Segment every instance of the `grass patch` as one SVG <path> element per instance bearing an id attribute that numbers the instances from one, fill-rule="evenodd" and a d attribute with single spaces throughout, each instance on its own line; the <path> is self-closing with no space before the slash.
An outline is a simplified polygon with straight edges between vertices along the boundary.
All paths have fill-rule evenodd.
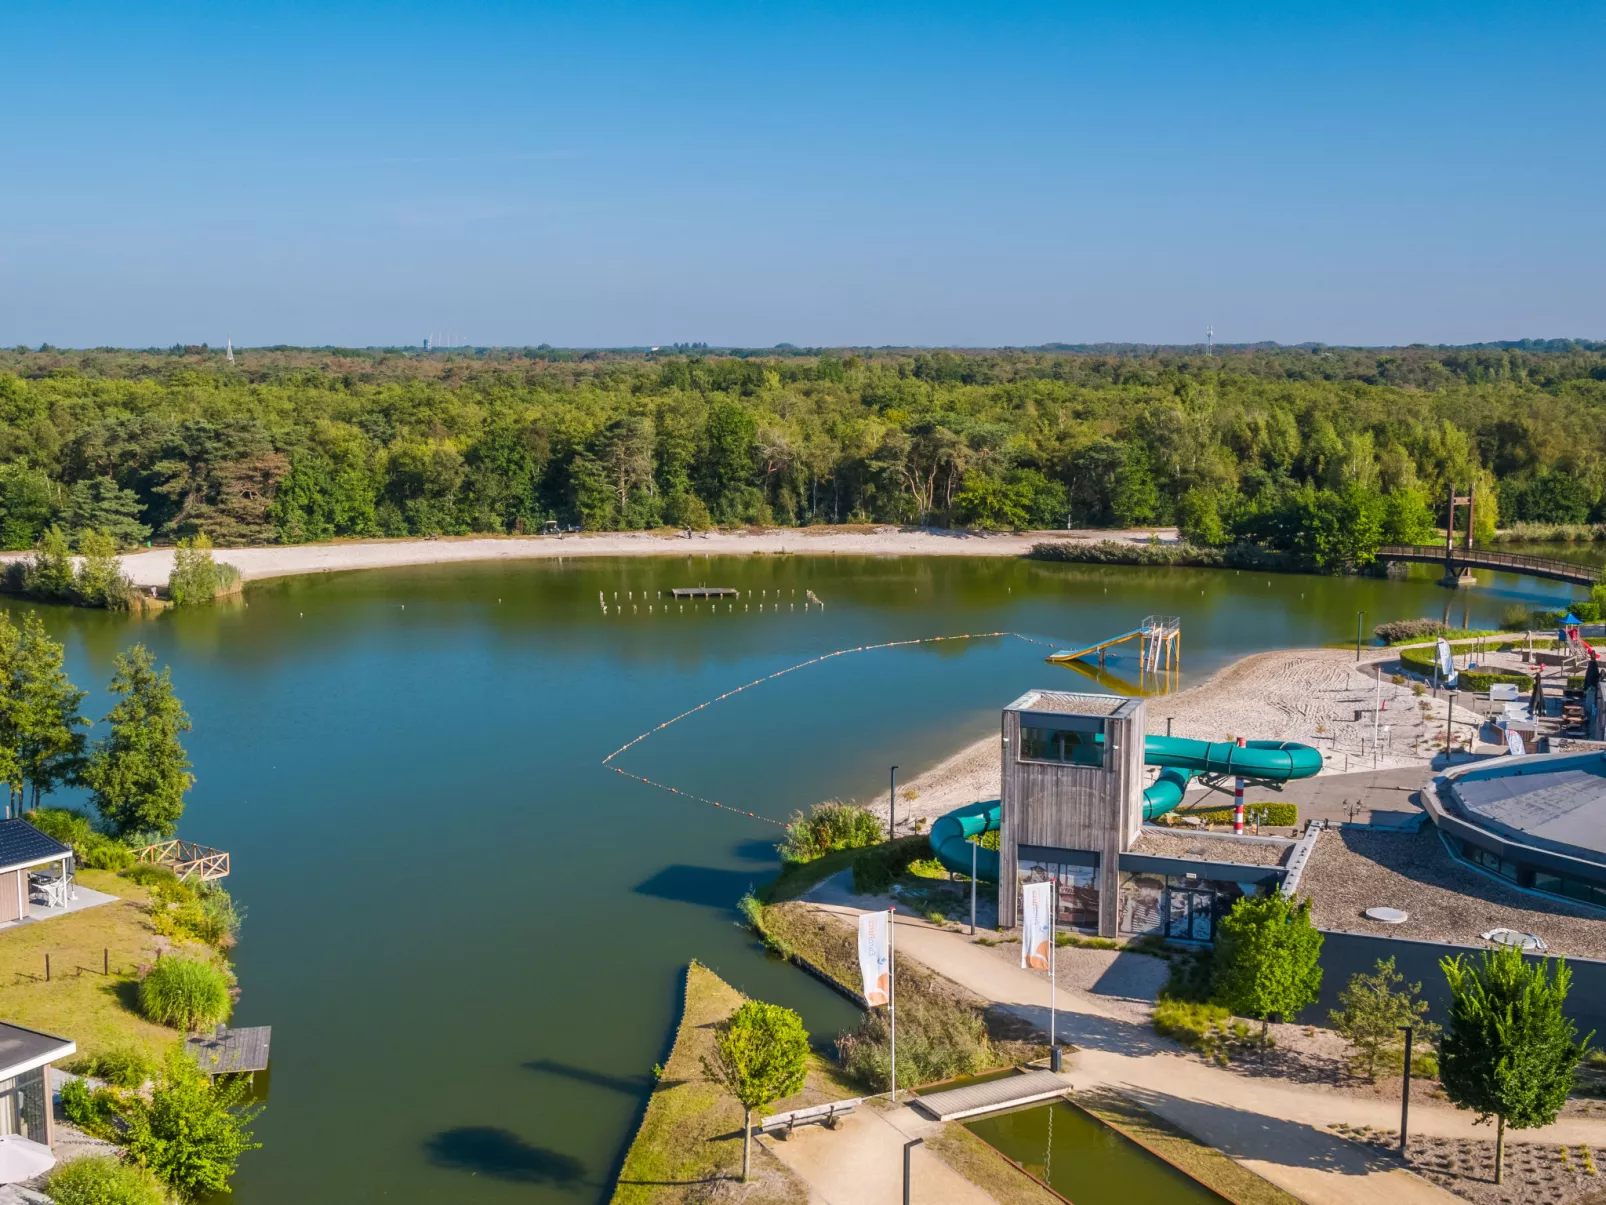
<path id="1" fill-rule="evenodd" d="M 137 1011 L 138 969 L 155 963 L 157 949 L 163 945 L 150 920 L 145 889 L 108 871 L 82 870 L 77 877 L 81 886 L 121 896 L 120 901 L 0 932 L 0 1015 L 14 1023 L 73 1038 L 83 1056 L 92 1058 L 134 1048 L 155 1062 L 178 1040 L 172 1030 L 143 1018 Z M 218 959 L 212 951 L 198 943 L 176 948 L 189 956 Z M 44 981 L 45 953 L 51 957 L 51 980 Z M 111 976 L 102 975 L 104 950 L 109 958 Z"/>
<path id="2" fill-rule="evenodd" d="M 713 1054 L 714 1026 L 734 1013 L 744 997 L 708 969 L 695 962 L 688 968 L 684 1007 L 671 1053 L 651 1094 L 640 1127 L 624 1161 L 612 1200 L 615 1205 L 656 1205 L 709 1200 L 719 1181 L 740 1180 L 743 1110 L 733 1098 L 703 1077 L 702 1058 Z M 755 1140 L 753 1152 L 753 1181 L 742 1200 L 760 1205 L 805 1205 L 808 1188 Z M 776 1104 L 774 1112 L 851 1096 L 826 1064 L 812 1057 L 808 1081 L 799 1096 Z"/>
<path id="3" fill-rule="evenodd" d="M 1186 1172 L 1237 1205 L 1300 1205 L 1299 1199 L 1253 1173 L 1219 1151 L 1199 1142 L 1182 1130 L 1133 1102 L 1114 1093 L 1104 1092 L 1078 1098 L 1078 1104 L 1137 1143 Z"/>
<path id="4" fill-rule="evenodd" d="M 844 849 L 825 854 L 815 860 L 804 863 L 785 863 L 776 878 L 757 890 L 757 897 L 763 904 L 773 904 L 795 899 L 836 874 L 852 869 L 855 858 L 863 851 L 855 849 Z"/>
<path id="5" fill-rule="evenodd" d="M 926 1148 L 966 1180 L 982 1189 L 1001 1205 L 1061 1205 L 1063 1199 L 1051 1193 L 1010 1163 L 984 1141 L 957 1123 L 947 1123 L 926 1140 Z"/>

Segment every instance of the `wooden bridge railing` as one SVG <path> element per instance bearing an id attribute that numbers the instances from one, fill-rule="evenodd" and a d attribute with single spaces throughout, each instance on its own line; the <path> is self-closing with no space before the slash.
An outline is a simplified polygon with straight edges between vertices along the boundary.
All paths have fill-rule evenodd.
<path id="1" fill-rule="evenodd" d="M 204 881 L 222 878 L 230 874 L 230 856 L 227 852 L 185 841 L 174 839 L 147 846 L 135 851 L 136 861 L 170 867 L 181 881 L 195 876 Z"/>
<path id="2" fill-rule="evenodd" d="M 1452 565 L 1456 568 L 1483 568 L 1498 571 L 1502 570 L 1522 574 L 1589 585 L 1595 582 L 1599 572 L 1596 568 L 1570 561 L 1483 549 L 1453 549 L 1447 554 L 1443 545 L 1419 545 L 1391 546 L 1380 547 L 1375 555 L 1379 561 L 1411 561 Z"/>

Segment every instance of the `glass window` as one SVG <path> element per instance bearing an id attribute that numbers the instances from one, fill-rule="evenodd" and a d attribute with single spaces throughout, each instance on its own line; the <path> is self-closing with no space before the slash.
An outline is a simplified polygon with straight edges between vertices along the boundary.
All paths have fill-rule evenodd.
<path id="1" fill-rule="evenodd" d="M 1026 760 L 1051 761 L 1101 768 L 1104 764 L 1103 733 L 1054 730 L 1022 726 L 1019 755 Z"/>
<path id="2" fill-rule="evenodd" d="M 1164 902 L 1165 880 L 1161 876 L 1136 872 L 1121 872 L 1121 931 L 1132 934 L 1159 933 L 1162 928 L 1162 907 Z"/>
<path id="3" fill-rule="evenodd" d="M 1057 922 L 1062 926 L 1097 930 L 1099 903 L 1098 872 L 1096 867 L 1061 863 L 1057 861 L 1023 859 L 1017 863 L 1020 885 L 1057 880 L 1059 884 Z"/>

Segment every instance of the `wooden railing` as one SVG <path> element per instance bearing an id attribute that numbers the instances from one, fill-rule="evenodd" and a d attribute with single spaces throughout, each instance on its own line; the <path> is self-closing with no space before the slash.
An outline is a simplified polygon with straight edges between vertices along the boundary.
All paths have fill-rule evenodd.
<path id="1" fill-rule="evenodd" d="M 1455 548 L 1447 552 L 1443 545 L 1410 545 L 1406 546 L 1382 546 L 1375 555 L 1379 561 L 1409 561 L 1446 564 L 1458 570 L 1464 568 L 1482 568 L 1589 585 L 1596 582 L 1599 570 L 1590 566 L 1568 561 L 1492 550 Z"/>
<path id="2" fill-rule="evenodd" d="M 172 869 L 180 881 L 195 877 L 204 881 L 222 878 L 230 874 L 230 856 L 227 852 L 185 841 L 174 839 L 147 846 L 135 851 L 136 861 L 166 866 Z"/>

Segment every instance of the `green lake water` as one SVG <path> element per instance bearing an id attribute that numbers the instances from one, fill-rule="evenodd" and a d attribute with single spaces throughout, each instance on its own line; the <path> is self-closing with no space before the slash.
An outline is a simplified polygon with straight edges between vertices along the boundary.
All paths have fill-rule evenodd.
<path id="1" fill-rule="evenodd" d="M 1082 1110 L 1062 1101 L 966 1121 L 966 1127 L 1076 1205 L 1230 1205 L 1225 1199 Z"/>
<path id="2" fill-rule="evenodd" d="M 853 1007 L 811 978 L 766 957 L 736 924 L 735 900 L 774 871 L 774 826 L 658 791 L 600 767 L 601 758 L 633 736 L 730 688 L 831 650 L 914 637 L 1011 630 L 1066 644 L 1128 629 L 1150 612 L 1183 617 L 1184 686 L 1248 651 L 1352 639 L 1358 608 L 1373 622 L 1422 615 L 1488 624 L 1513 600 L 1539 606 L 1568 595 L 1563 587 L 1485 574 L 1477 590 L 1443 591 L 1429 566 L 1401 581 L 1050 565 L 1007 559 L 793 558 L 490 563 L 289 578 L 250 586 L 244 604 L 135 618 L 43 608 L 98 718 L 114 652 L 142 639 L 166 665 L 196 724 L 189 740 L 197 778 L 182 835 L 232 853 L 230 888 L 248 912 L 237 960 L 243 992 L 236 1023 L 273 1025 L 272 1092 L 257 1132 L 265 1147 L 244 1157 L 233 1197 L 240 1205 L 603 1201 L 667 1043 L 685 962 L 697 957 L 749 994 L 795 1006 L 823 1040 L 856 1022 Z M 1032 686 L 1081 687 L 1075 672 L 1042 663 L 1047 647 L 992 637 L 882 650 L 829 659 L 702 710 L 634 747 L 617 763 L 635 773 L 777 819 L 820 799 L 883 793 L 890 762 L 906 779 L 996 726 L 999 708 Z M 657 592 L 702 583 L 766 592 L 760 600 L 663 610 Z M 827 603 L 803 612 L 808 589 Z"/>

